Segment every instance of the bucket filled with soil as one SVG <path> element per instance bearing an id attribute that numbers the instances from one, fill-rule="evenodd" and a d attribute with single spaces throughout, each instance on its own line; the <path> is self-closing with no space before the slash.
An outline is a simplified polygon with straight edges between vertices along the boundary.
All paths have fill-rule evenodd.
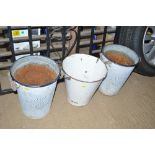
<path id="1" fill-rule="evenodd" d="M 40 56 L 27 56 L 17 60 L 13 65 L 10 70 L 10 74 L 12 78 L 13 81 L 15 82 L 19 98 L 23 113 L 28 117 L 34 119 L 39 119 L 47 115 L 50 109 L 52 102 L 56 86 L 58 78 L 59 78 L 60 71 L 59 67 L 56 63 L 56 62 L 46 57 Z"/>
<path id="2" fill-rule="evenodd" d="M 104 63 L 98 58 L 85 54 L 74 54 L 64 59 L 62 66 L 63 66 L 63 70 L 65 74 L 65 82 L 67 93 L 67 98 L 69 103 L 76 106 L 83 106 L 89 103 L 89 102 L 95 93 L 101 83 L 105 77 L 107 73 L 107 69 Z"/>
<path id="3" fill-rule="evenodd" d="M 109 45 L 104 47 L 103 51 L 100 55 L 101 60 L 106 64 L 108 71 L 106 79 L 102 82 L 99 89 L 103 94 L 108 95 L 116 95 L 125 83 L 126 81 L 129 77 L 135 67 L 138 63 L 139 62 L 139 58 L 135 52 L 129 48 L 121 45 L 112 44 L 114 45 Z"/>

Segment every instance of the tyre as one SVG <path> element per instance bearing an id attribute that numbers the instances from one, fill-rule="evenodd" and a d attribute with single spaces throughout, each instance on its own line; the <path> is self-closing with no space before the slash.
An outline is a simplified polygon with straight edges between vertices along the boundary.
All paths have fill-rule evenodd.
<path id="1" fill-rule="evenodd" d="M 140 58 L 140 62 L 139 63 L 137 67 L 136 65 L 135 72 L 147 76 L 155 76 L 155 27 L 151 26 L 150 27 L 138 26 L 126 26 L 124 27 L 117 27 L 116 37 L 115 39 L 115 43 L 123 45 L 128 47 L 132 49 L 137 53 Z"/>

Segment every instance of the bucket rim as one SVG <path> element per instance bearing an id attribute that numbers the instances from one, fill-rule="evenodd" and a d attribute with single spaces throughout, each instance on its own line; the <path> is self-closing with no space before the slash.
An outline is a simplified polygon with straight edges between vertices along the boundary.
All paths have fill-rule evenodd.
<path id="1" fill-rule="evenodd" d="M 28 55 L 30 56 L 25 56 L 20 58 L 14 62 L 12 66 L 10 68 L 10 73 L 12 80 L 23 86 L 24 86 L 32 88 L 38 88 L 47 86 L 54 83 L 59 79 L 60 75 L 60 68 L 58 64 L 53 60 L 48 57 L 37 55 Z M 58 71 L 59 69 L 58 73 L 59 72 L 56 78 L 50 82 L 42 85 L 31 85 L 25 84 L 15 79 L 13 75 L 12 74 L 12 69 L 16 61 L 20 60 L 25 58 L 26 57 L 42 57 L 48 59 L 52 61 L 54 61 L 54 62 L 58 67 Z"/>
<path id="2" fill-rule="evenodd" d="M 66 74 L 67 76 L 77 81 L 79 81 L 79 82 L 85 82 L 85 83 L 94 83 L 94 82 L 98 82 L 105 79 L 107 77 L 108 69 L 107 66 L 102 62 L 100 58 L 97 58 L 98 59 L 101 61 L 101 63 L 103 63 L 106 69 L 106 72 L 104 77 L 98 80 L 95 80 L 95 81 L 84 81 L 84 80 L 80 80 L 76 78 L 69 75 L 65 70 L 64 68 L 64 65 L 63 65 L 64 63 L 62 63 L 62 70 L 64 72 L 64 74 Z M 70 56 L 78 54 L 77 55 L 80 55 L 81 54 L 81 55 L 87 55 L 92 57 L 94 57 L 94 56 L 91 55 L 88 55 L 88 54 L 83 54 L 83 53 L 82 54 L 81 53 L 72 54 L 72 55 L 68 56 L 69 58 Z M 66 57 L 67 58 L 67 57 Z M 95 57 L 96 58 L 96 57 Z M 65 60 L 65 59 L 64 59 Z M 64 61 L 63 62 L 64 62 Z"/>
<path id="3" fill-rule="evenodd" d="M 140 61 L 140 59 L 138 55 L 137 55 L 135 51 L 125 46 L 117 44 L 113 44 L 111 45 L 107 45 L 104 47 L 102 52 L 100 53 L 102 54 L 110 61 L 115 64 L 120 65 L 118 66 L 129 67 L 133 67 L 137 65 Z M 128 49 L 129 50 L 133 52 L 135 52 L 133 53 L 137 56 L 138 60 L 137 62 L 132 65 L 128 65 L 122 64 L 117 63 L 111 60 L 105 55 L 104 50 L 107 46 L 108 48 L 110 46 L 117 46 Z M 120 51 L 116 50 L 114 51 L 118 52 Z M 110 51 L 111 50 L 107 50 L 106 52 Z"/>
<path id="4" fill-rule="evenodd" d="M 75 80 L 80 82 L 91 83 L 98 82 L 105 79 L 106 78 L 107 74 L 107 70 L 105 76 L 105 77 L 104 77 L 101 79 L 93 81 L 86 81 L 77 79 L 73 77 L 66 73 L 64 69 L 62 67 L 62 71 L 69 77 Z"/>

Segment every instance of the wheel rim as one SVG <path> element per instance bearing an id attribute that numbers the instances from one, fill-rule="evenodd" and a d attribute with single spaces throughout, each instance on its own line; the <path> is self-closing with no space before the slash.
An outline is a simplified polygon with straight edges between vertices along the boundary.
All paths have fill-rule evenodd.
<path id="1" fill-rule="evenodd" d="M 151 26 L 149 27 L 147 27 L 144 34 L 143 41 L 143 51 L 144 57 L 147 63 L 154 67 L 155 67 L 155 27 Z"/>

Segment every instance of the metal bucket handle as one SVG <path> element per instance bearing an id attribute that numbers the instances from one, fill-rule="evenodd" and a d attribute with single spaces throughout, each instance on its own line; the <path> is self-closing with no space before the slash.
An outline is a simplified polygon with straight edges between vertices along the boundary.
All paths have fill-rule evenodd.
<path id="1" fill-rule="evenodd" d="M 10 74 L 10 72 L 8 72 L 8 77 L 11 85 L 11 89 L 14 91 L 15 91 L 21 86 L 17 84 L 12 78 Z"/>
<path id="2" fill-rule="evenodd" d="M 111 61 L 107 60 L 106 61 L 103 57 L 103 60 L 101 56 L 102 52 L 101 51 L 100 55 L 100 59 L 105 65 L 111 67 L 109 66 L 113 63 Z"/>
<path id="3" fill-rule="evenodd" d="M 64 79 L 71 80 L 71 77 L 70 76 L 66 76 L 65 78 L 64 74 L 65 76 L 65 72 L 62 67 L 61 72 L 62 72 L 60 76 L 61 76 L 61 79 Z M 67 74 L 66 73 L 66 75 L 67 75 Z"/>

